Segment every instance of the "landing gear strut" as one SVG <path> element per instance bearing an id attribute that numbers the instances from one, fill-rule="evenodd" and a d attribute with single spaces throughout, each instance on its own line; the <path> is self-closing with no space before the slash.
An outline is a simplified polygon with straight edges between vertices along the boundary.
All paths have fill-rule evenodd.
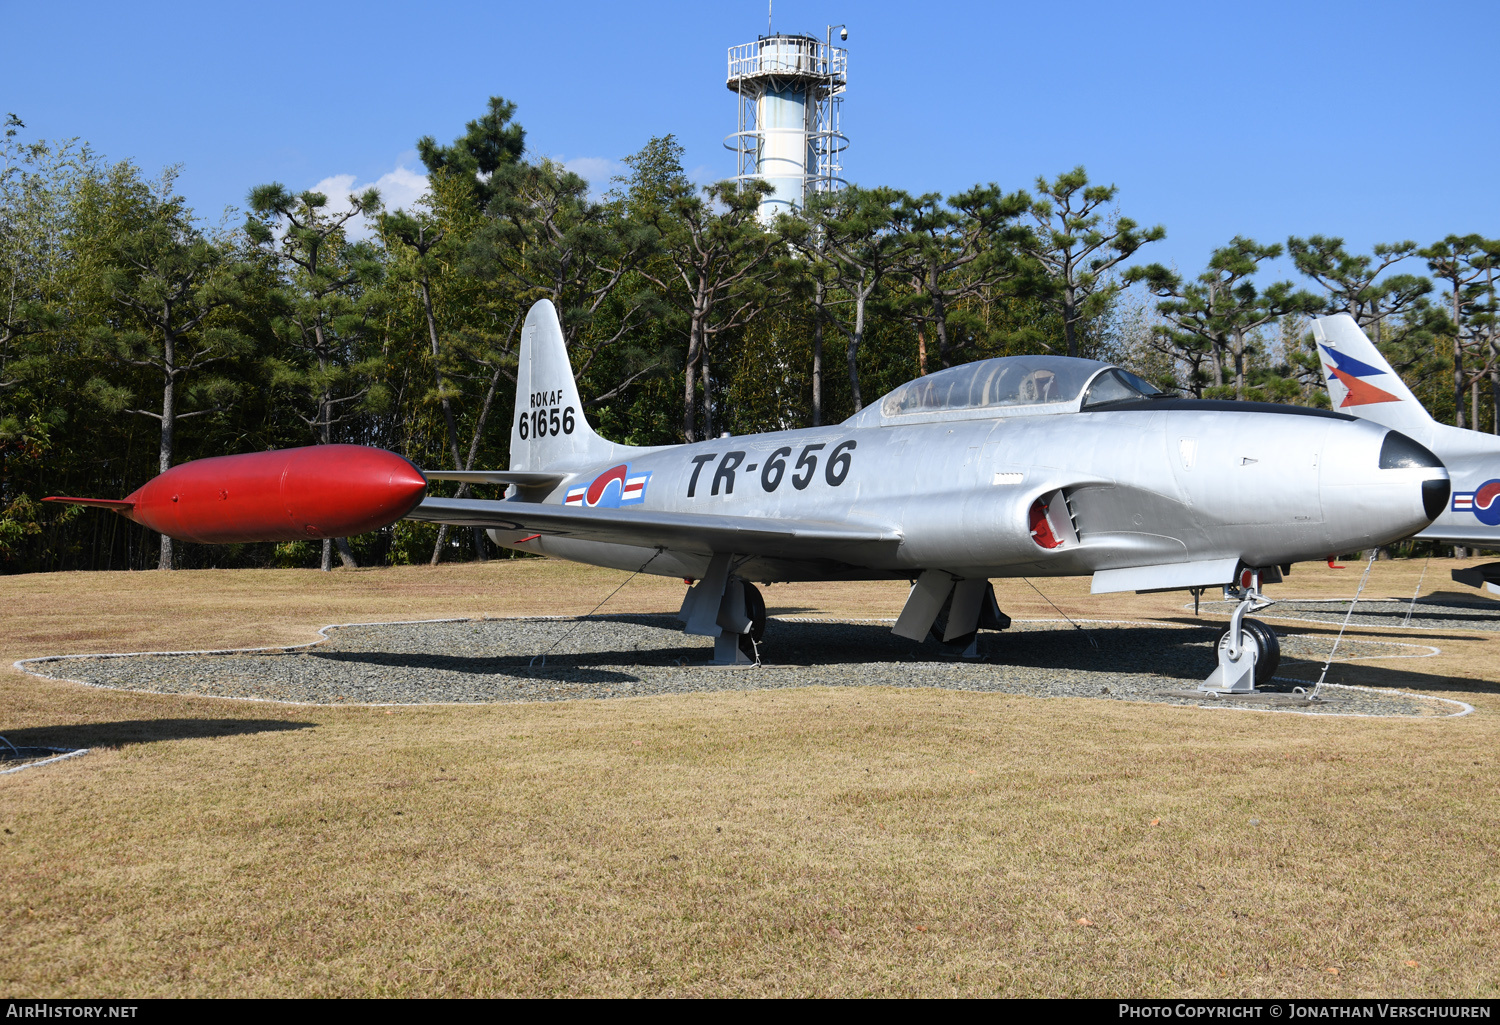
<path id="1" fill-rule="evenodd" d="M 1258 620 L 1247 618 L 1247 613 L 1268 607 L 1274 603 L 1261 593 L 1261 570 L 1246 569 L 1241 572 L 1237 585 L 1225 586 L 1225 599 L 1239 599 L 1229 625 L 1220 636 L 1217 646 L 1218 666 L 1198 690 L 1211 693 L 1247 694 L 1259 689 L 1270 689 L 1280 658 L 1279 640 L 1269 626 Z"/>
<path id="2" fill-rule="evenodd" d="M 984 578 L 960 578 L 943 569 L 928 569 L 914 581 L 906 603 L 892 631 L 894 635 L 919 642 L 930 635 L 952 653 L 961 652 L 964 658 L 977 658 L 977 633 L 978 629 L 1003 630 L 1011 626 L 1011 620 L 998 608 L 992 585 Z"/>
<path id="3" fill-rule="evenodd" d="M 720 666 L 751 666 L 760 664 L 758 645 L 763 636 L 766 622 L 766 607 L 760 591 L 747 581 L 731 576 L 732 554 L 718 553 L 713 556 L 702 579 L 687 592 L 678 618 L 684 622 L 684 633 L 714 637 L 714 657 L 707 665 Z"/>

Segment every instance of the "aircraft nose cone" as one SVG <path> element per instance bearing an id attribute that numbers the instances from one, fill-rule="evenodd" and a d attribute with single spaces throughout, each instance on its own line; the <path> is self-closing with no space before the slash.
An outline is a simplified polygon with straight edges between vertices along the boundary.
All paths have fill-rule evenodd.
<path id="1" fill-rule="evenodd" d="M 425 492 L 427 481 L 420 470 L 403 458 L 398 457 L 399 463 L 392 460 L 389 464 L 391 468 L 388 484 L 390 495 L 398 503 L 418 500 Z"/>
<path id="2" fill-rule="evenodd" d="M 1445 469 L 1440 459 L 1429 449 L 1402 433 L 1392 430 L 1384 436 L 1379 455 L 1379 469 L 1384 470 L 1396 470 Z M 1451 481 L 1445 477 L 1425 479 L 1421 483 L 1421 498 L 1423 510 L 1429 520 L 1435 519 L 1446 507 L 1451 490 Z"/>
<path id="3" fill-rule="evenodd" d="M 1439 458 L 1422 445 L 1404 434 L 1362 420 L 1336 425 L 1327 436 L 1320 462 L 1321 489 L 1329 550 L 1350 551 L 1389 543 L 1424 529 L 1445 507 L 1450 495 L 1449 473 Z"/>

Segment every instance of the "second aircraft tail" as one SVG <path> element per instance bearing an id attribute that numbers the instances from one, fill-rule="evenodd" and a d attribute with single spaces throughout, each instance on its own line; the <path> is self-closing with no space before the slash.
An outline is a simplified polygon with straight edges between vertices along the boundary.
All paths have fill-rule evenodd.
<path id="1" fill-rule="evenodd" d="M 1334 409 L 1398 430 L 1415 438 L 1426 439 L 1435 423 L 1426 410 L 1348 313 L 1314 319 L 1312 327 L 1324 378 Z"/>

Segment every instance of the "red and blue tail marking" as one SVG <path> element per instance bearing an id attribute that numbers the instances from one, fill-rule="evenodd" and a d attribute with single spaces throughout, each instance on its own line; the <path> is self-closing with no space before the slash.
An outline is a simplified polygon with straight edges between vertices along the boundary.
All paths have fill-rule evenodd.
<path id="1" fill-rule="evenodd" d="M 1399 397 L 1366 382 L 1361 378 L 1384 376 L 1387 372 L 1324 346 L 1318 347 L 1333 362 L 1327 366 L 1331 377 L 1338 380 L 1346 389 L 1347 393 L 1343 401 L 1339 404 L 1340 408 L 1383 402 L 1400 402 Z"/>

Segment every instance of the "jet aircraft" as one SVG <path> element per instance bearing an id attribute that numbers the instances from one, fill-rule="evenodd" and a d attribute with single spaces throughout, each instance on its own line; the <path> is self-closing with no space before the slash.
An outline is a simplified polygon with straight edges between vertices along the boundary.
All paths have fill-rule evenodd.
<path id="1" fill-rule="evenodd" d="M 1355 321 L 1346 313 L 1315 319 L 1313 331 L 1327 388 L 1334 408 L 1403 433 L 1434 452 L 1448 468 L 1452 481 L 1451 499 L 1432 524 L 1414 535 L 1417 539 L 1500 550 L 1500 436 L 1444 425 L 1434 420 Z M 1500 563 L 1451 571 L 1454 580 L 1500 595 Z"/>
<path id="2" fill-rule="evenodd" d="M 485 528 L 497 545 L 591 564 L 684 578 L 689 585 L 679 616 L 687 633 L 715 637 L 715 663 L 736 664 L 757 657 L 766 611 L 755 583 L 808 580 L 907 579 L 913 584 L 893 632 L 916 641 L 933 634 L 972 655 L 977 630 L 1007 627 L 989 582 L 995 578 L 1091 575 L 1094 593 L 1226 587 L 1239 600 L 1206 687 L 1236 692 L 1268 685 L 1280 652 L 1273 632 L 1244 614 L 1265 604 L 1260 588 L 1291 562 L 1382 544 L 1424 528 L 1448 503 L 1448 473 L 1433 454 L 1401 433 L 1342 413 L 1267 404 L 1191 400 L 1166 395 L 1130 372 L 1102 362 L 1054 356 L 1015 356 L 956 366 L 908 382 L 840 424 L 656 447 L 627 447 L 599 437 L 587 423 L 555 311 L 545 299 L 532 308 L 523 327 L 508 471 L 427 471 L 424 478 L 507 486 L 504 499 L 421 497 L 422 474 L 391 453 L 351 457 L 317 448 L 203 460 L 174 468 L 111 508 L 173 536 L 220 541 L 332 535 L 346 523 L 389 517 Z M 236 465 L 246 467 L 239 485 L 220 486 Z"/>

